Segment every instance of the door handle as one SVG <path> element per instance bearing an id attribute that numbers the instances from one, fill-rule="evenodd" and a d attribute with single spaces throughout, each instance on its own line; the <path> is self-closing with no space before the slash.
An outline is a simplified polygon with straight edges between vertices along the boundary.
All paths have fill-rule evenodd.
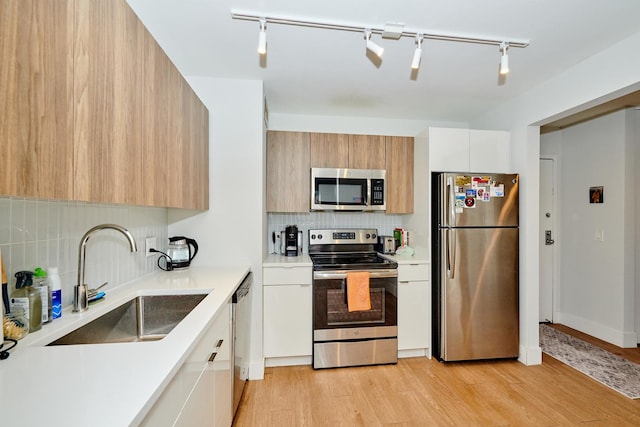
<path id="1" fill-rule="evenodd" d="M 552 245 L 556 242 L 555 241 L 552 237 L 552 231 L 550 230 L 546 230 L 545 233 L 545 245 Z"/>
<path id="2" fill-rule="evenodd" d="M 447 188 L 447 192 L 448 198 L 447 202 L 449 214 L 448 222 L 446 225 L 450 227 L 456 226 L 456 218 L 455 195 L 455 191 L 454 186 L 453 177 L 448 177 Z"/>
<path id="3" fill-rule="evenodd" d="M 455 260 L 456 244 L 456 238 L 454 229 L 450 228 L 446 230 L 446 249 L 447 271 L 447 276 L 450 280 L 455 278 L 455 266 L 456 258 Z"/>

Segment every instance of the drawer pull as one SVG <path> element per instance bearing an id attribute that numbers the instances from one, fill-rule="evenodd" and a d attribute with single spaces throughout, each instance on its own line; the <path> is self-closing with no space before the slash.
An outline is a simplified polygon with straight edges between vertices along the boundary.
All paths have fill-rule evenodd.
<path id="1" fill-rule="evenodd" d="M 213 362 L 216 357 L 218 353 L 217 352 L 213 352 L 209 358 L 208 360 L 209 362 Z"/>
<path id="2" fill-rule="evenodd" d="M 224 340 L 222 339 L 218 340 L 218 341 L 215 347 L 216 348 L 220 348 L 222 345 Z"/>

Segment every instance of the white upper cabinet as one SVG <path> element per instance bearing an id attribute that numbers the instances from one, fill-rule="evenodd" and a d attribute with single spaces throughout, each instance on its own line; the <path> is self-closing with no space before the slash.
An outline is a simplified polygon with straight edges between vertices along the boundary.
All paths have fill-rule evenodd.
<path id="1" fill-rule="evenodd" d="M 469 129 L 440 128 L 429 128 L 429 169 L 432 171 L 469 171 Z"/>
<path id="2" fill-rule="evenodd" d="M 434 171 L 487 172 L 495 173 L 500 172 L 505 173 L 509 172 L 509 132 L 505 131 L 459 129 L 460 128 L 429 128 L 429 170 Z"/>
<path id="3" fill-rule="evenodd" d="M 469 172 L 479 172 L 506 173 L 510 172 L 509 167 L 509 131 L 480 130 L 470 130 L 469 141 Z"/>

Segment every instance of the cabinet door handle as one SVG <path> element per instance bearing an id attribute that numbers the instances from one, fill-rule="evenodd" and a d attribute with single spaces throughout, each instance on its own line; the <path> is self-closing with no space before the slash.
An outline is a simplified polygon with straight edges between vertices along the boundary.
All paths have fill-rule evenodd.
<path id="1" fill-rule="evenodd" d="M 215 347 L 215 348 L 219 348 L 221 347 L 224 340 L 223 339 L 219 339 Z"/>
<path id="2" fill-rule="evenodd" d="M 208 360 L 209 362 L 213 362 L 216 357 L 218 353 L 217 352 L 213 352 L 210 356 Z"/>

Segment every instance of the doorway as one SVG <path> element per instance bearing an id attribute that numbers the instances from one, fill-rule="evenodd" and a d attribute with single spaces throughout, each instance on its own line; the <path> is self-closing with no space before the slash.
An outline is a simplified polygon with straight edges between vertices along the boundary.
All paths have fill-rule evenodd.
<path id="1" fill-rule="evenodd" d="M 554 285 L 558 266 L 556 260 L 556 223 L 555 219 L 557 215 L 556 200 L 556 176 L 557 159 L 553 156 L 545 156 L 540 158 L 540 188 L 539 217 L 539 232 L 540 236 L 539 245 L 539 322 L 553 322 L 554 306 Z"/>

